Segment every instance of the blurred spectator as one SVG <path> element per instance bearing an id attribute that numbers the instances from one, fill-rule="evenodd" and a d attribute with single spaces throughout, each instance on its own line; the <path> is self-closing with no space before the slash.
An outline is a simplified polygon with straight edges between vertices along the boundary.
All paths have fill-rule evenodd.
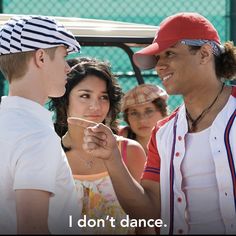
<path id="1" fill-rule="evenodd" d="M 158 120 L 162 119 L 168 115 L 167 102 L 168 95 L 162 88 L 156 85 L 148 84 L 141 84 L 128 91 L 124 97 L 123 97 L 121 110 L 124 112 L 124 121 L 129 125 L 120 128 L 119 133 L 121 135 L 137 141 L 142 145 L 147 154 L 147 144 L 150 138 L 152 129 L 156 124 Z"/>

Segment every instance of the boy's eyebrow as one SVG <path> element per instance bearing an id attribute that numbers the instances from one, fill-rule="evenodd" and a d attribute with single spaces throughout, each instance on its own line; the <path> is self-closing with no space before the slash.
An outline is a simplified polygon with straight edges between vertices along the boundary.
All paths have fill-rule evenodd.
<path id="1" fill-rule="evenodd" d="M 88 89 L 78 89 L 75 91 L 82 92 L 92 92 L 92 90 Z M 107 91 L 104 91 L 100 93 L 107 94 L 109 93 Z"/>
<path id="2" fill-rule="evenodd" d="M 164 50 L 164 51 L 168 51 L 168 49 L 170 49 L 177 48 L 177 47 L 179 43 L 178 41 L 177 43 Z M 157 57 L 160 55 L 158 54 L 154 55 Z"/>
<path id="3" fill-rule="evenodd" d="M 91 92 L 91 90 L 87 89 L 77 89 L 77 91 L 81 92 L 85 92 L 83 91 L 87 92 Z"/>

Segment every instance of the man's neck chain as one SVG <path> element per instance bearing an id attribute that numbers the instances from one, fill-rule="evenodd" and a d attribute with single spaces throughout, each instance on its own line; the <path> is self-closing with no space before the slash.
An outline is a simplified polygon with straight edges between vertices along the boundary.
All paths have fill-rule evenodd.
<path id="1" fill-rule="evenodd" d="M 187 109 L 186 110 L 186 115 L 188 122 L 188 127 L 190 132 L 195 132 L 197 128 L 197 126 L 200 122 L 210 110 L 216 102 L 218 99 L 223 90 L 224 86 L 224 84 L 223 82 L 221 89 L 213 101 L 207 108 L 203 110 L 201 114 L 195 119 L 192 118 Z"/>

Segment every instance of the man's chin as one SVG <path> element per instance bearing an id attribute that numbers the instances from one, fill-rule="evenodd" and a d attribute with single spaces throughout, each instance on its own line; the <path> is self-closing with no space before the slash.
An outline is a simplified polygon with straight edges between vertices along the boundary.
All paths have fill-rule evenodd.
<path id="1" fill-rule="evenodd" d="M 54 92 L 48 96 L 50 97 L 48 98 L 53 98 L 62 97 L 65 93 L 66 89 L 64 89 L 66 88 L 62 89 L 59 91 Z"/>

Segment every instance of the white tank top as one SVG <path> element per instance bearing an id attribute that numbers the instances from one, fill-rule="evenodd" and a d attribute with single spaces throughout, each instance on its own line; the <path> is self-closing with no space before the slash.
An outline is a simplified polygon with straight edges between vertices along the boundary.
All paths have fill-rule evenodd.
<path id="1" fill-rule="evenodd" d="M 225 230 L 220 211 L 218 189 L 215 173 L 215 168 L 212 153 L 211 153 L 209 140 L 210 128 L 209 128 L 197 133 L 188 133 L 186 137 L 186 152 L 181 166 L 181 170 L 183 178 L 182 185 L 183 192 L 185 193 L 187 203 L 186 210 L 186 220 L 189 226 L 189 230 L 188 234 L 224 234 Z"/>

